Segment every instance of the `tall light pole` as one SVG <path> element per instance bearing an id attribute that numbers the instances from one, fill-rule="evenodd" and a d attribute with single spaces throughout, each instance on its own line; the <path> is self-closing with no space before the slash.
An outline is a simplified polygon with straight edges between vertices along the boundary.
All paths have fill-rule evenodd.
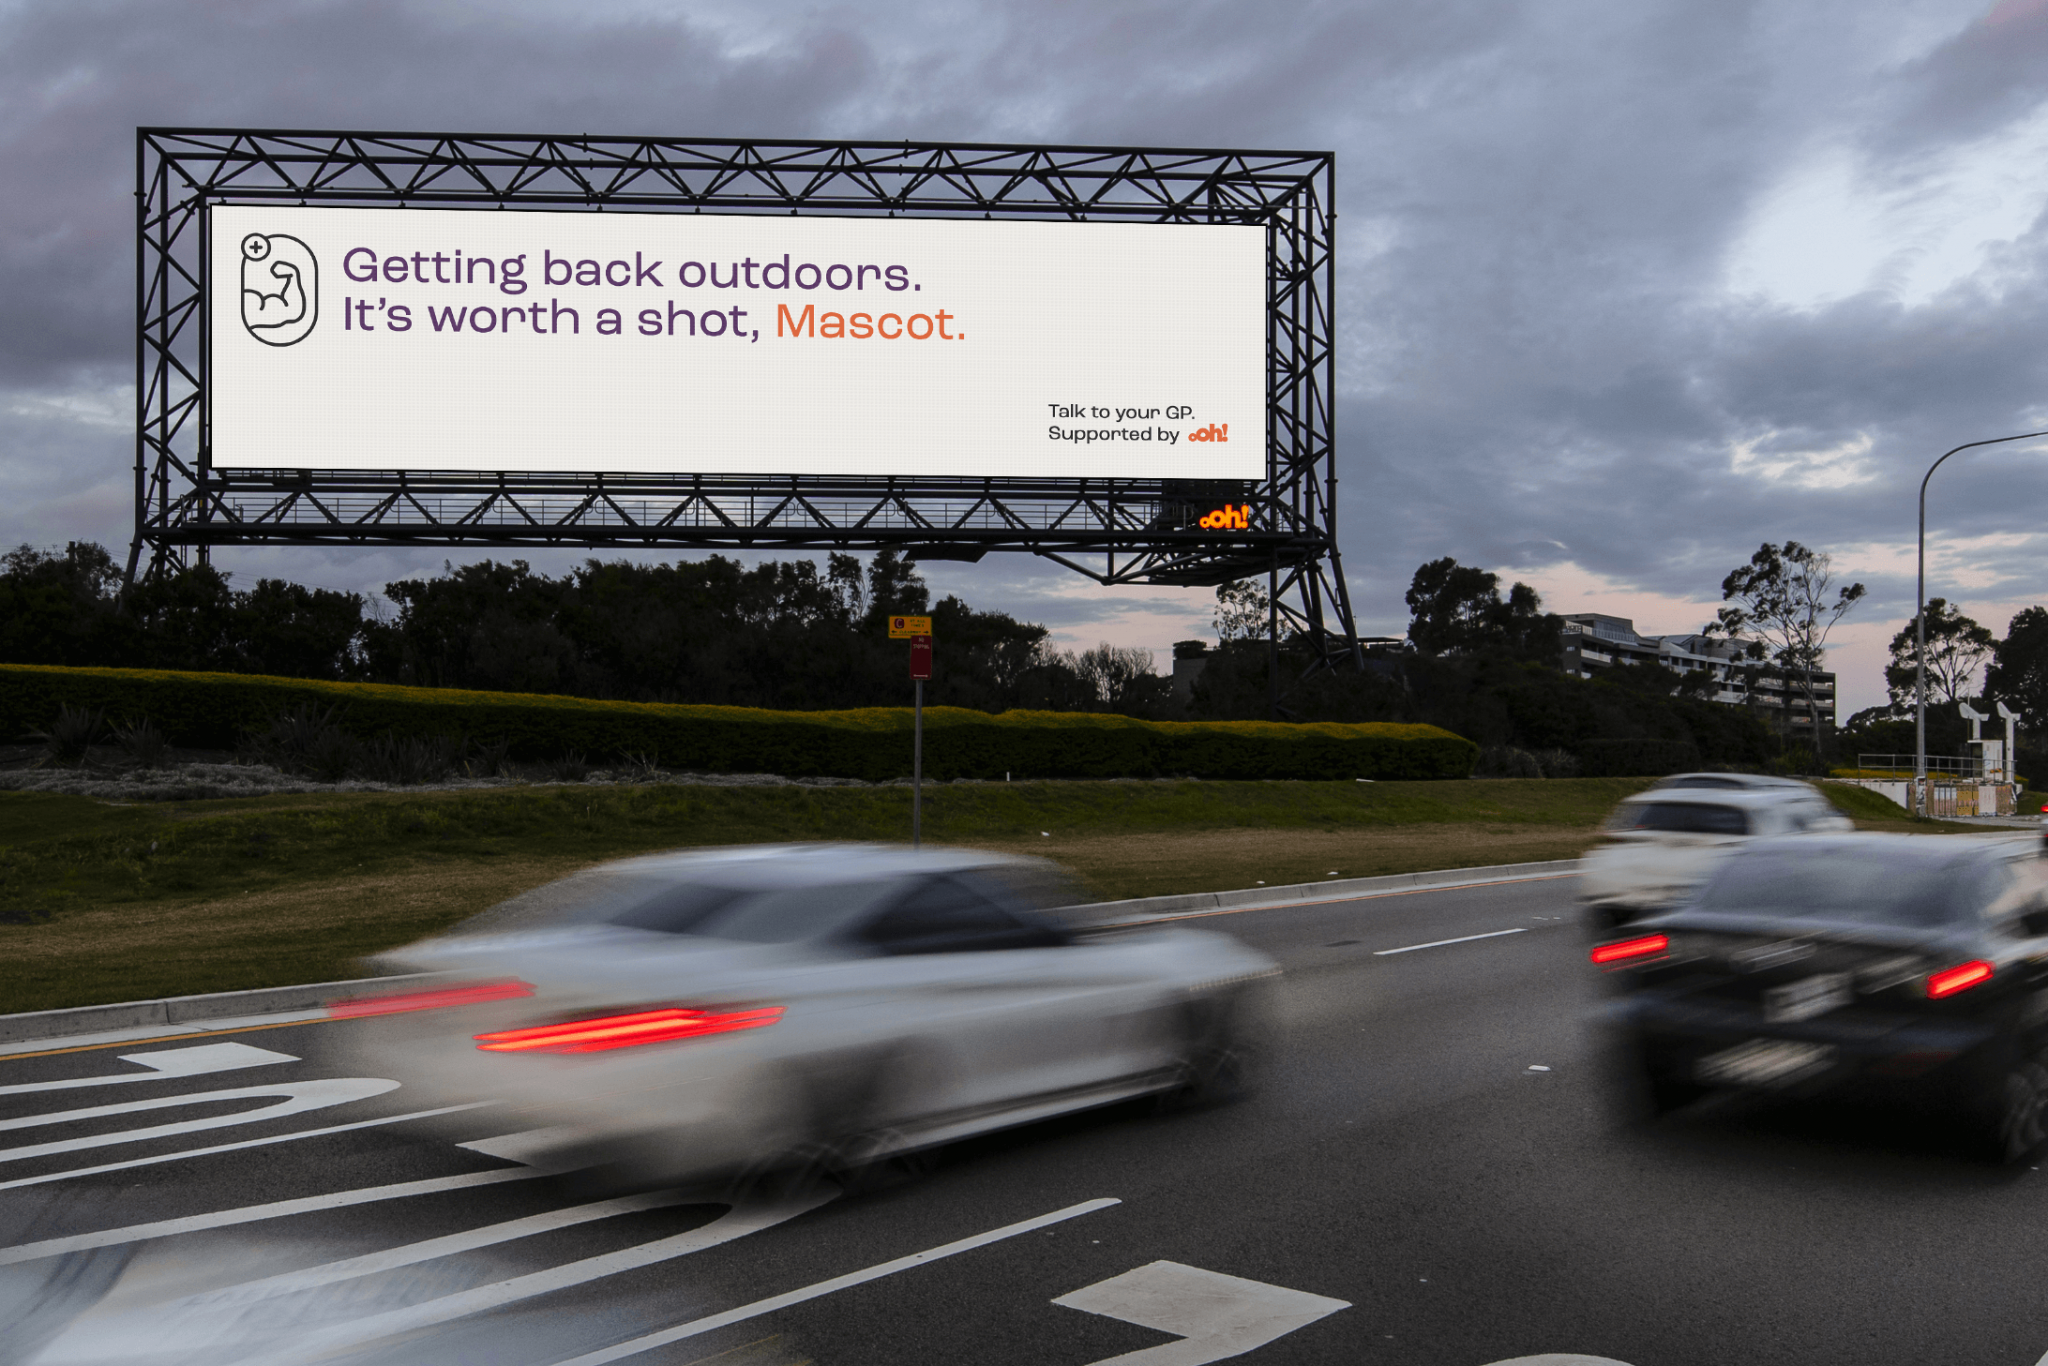
<path id="1" fill-rule="evenodd" d="M 1988 445 L 2046 436 L 2048 431 L 2038 431 L 2001 438 L 1966 443 L 1947 452 L 1930 466 L 1920 485 L 1916 601 L 1916 746 L 1915 801 L 1916 814 L 1926 816 L 1926 748 L 1925 725 L 1926 699 L 1925 652 L 1925 534 L 1927 488 L 1933 474 L 1947 459 L 1962 451 Z"/>

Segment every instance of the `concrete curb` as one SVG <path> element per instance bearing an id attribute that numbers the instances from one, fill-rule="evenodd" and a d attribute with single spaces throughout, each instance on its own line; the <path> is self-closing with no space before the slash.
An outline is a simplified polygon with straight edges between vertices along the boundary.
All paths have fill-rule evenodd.
<path id="1" fill-rule="evenodd" d="M 0 1043 L 61 1038 L 80 1034 L 182 1027 L 212 1021 L 323 1008 L 330 1004 L 429 982 L 445 974 L 433 973 L 338 981 L 53 1010 L 0 1016 Z"/>
<path id="2" fill-rule="evenodd" d="M 7 1015 L 0 1015 L 0 1046 L 114 1033 L 190 1032 L 210 1021 L 243 1023 L 254 1017 L 320 1010 L 335 1003 L 427 983 L 447 974 L 429 973 L 287 986 Z M 1578 859 L 1350 879 L 1210 893 L 1183 894 L 1090 905 L 1085 923 L 1104 926 L 1130 926 L 1190 916 L 1268 909 L 1412 890 L 1456 888 L 1571 875 L 1579 869 Z"/>
<path id="3" fill-rule="evenodd" d="M 1186 894 L 1103 903 L 1089 907 L 1087 923 L 1105 925 L 1133 925 L 1206 913 L 1270 909 L 1410 890 L 1441 889 L 1574 875 L 1581 861 L 1573 859 L 1359 878 L 1210 893 Z"/>

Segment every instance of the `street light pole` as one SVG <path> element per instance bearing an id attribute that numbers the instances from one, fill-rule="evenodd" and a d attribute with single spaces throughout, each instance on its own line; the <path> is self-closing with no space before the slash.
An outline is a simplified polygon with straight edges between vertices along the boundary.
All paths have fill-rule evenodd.
<path id="1" fill-rule="evenodd" d="M 1966 443 L 1947 452 L 1930 466 L 1920 485 L 1916 598 L 1916 739 L 1915 814 L 1926 815 L 1927 786 L 1925 722 L 1926 702 L 1925 654 L 1925 531 L 1927 489 L 1933 473 L 1949 458 L 1962 451 L 1978 447 L 2031 438 L 2048 436 L 2048 431 L 2038 431 L 2001 438 Z"/>

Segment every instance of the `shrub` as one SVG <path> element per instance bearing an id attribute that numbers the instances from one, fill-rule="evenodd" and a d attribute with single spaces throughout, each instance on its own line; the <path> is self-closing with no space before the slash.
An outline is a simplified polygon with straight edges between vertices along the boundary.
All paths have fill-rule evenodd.
<path id="1" fill-rule="evenodd" d="M 1646 739 L 1589 740 L 1580 747 L 1579 756 L 1582 774 L 1589 777 L 1661 776 L 1697 768 L 1701 762 L 1698 749 L 1689 741 Z"/>
<path id="2" fill-rule="evenodd" d="M 401 736 L 388 733 L 361 747 L 358 768 L 362 776 L 370 780 L 408 786 L 439 781 L 449 776 L 458 763 L 461 748 L 458 742 L 443 736 Z"/>
<path id="3" fill-rule="evenodd" d="M 104 723 L 104 710 L 59 704 L 56 717 L 45 730 L 31 731 L 28 738 L 42 742 L 43 752 L 38 764 L 83 765 L 88 758 L 92 744 L 100 738 Z"/>
<path id="4" fill-rule="evenodd" d="M 1474 777 L 1527 778 L 1540 778 L 1546 775 L 1537 757 L 1523 750 L 1510 746 L 1488 746 L 1480 752 L 1473 771 Z"/>
<path id="5" fill-rule="evenodd" d="M 139 768 L 149 770 L 161 767 L 168 754 L 169 746 L 167 738 L 155 724 L 145 718 L 140 720 L 113 728 L 113 737 L 128 759 Z"/>
<path id="6" fill-rule="evenodd" d="M 794 713 L 735 707 L 671 705 L 198 673 L 0 665 L 0 727 L 13 734 L 61 705 L 84 704 L 153 719 L 176 744 L 224 749 L 243 731 L 273 728 L 279 715 L 311 716 L 362 741 L 386 734 L 421 738 L 458 735 L 505 745 L 509 754 L 528 761 L 565 754 L 657 753 L 671 770 L 849 777 L 879 782 L 909 775 L 911 713 L 909 707 Z M 1478 751 L 1469 741 L 1433 726 L 1389 723 L 1154 722 L 1107 714 L 1012 711 L 997 714 L 936 706 L 925 710 L 927 776 L 934 778 L 1096 778 L 1188 775 L 1215 779 L 1436 779 L 1468 776 Z"/>

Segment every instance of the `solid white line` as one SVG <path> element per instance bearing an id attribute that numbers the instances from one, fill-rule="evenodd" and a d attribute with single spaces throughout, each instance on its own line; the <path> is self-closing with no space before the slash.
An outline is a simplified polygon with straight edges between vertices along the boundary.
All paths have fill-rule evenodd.
<path id="1" fill-rule="evenodd" d="M 291 1344 L 293 1355 L 288 1358 L 264 1357 L 267 1366 L 321 1360 L 338 1351 L 431 1327 L 519 1301 L 705 1250 L 789 1220 L 838 1196 L 838 1190 L 783 1204 L 735 1207 L 714 1222 L 685 1233 L 372 1315 L 323 1330 L 299 1335 Z"/>
<path id="2" fill-rule="evenodd" d="M 657 1191 L 553 1210 L 205 1292 L 193 1294 L 150 1308 L 149 1314 L 200 1309 L 217 1313 L 279 1295 L 341 1282 L 602 1219 L 693 1202 L 701 1203 L 701 1198 L 674 1191 Z"/>
<path id="3" fill-rule="evenodd" d="M 1526 932 L 1526 926 L 1510 929 L 1484 933 L 1379 951 L 1375 951 L 1374 956 L 1385 956 L 1405 953 L 1425 949 Z"/>
<path id="4" fill-rule="evenodd" d="M 343 1191 L 327 1195 L 299 1198 L 195 1216 L 165 1220 L 0 1248 L 0 1266 L 73 1252 L 358 1205 L 511 1181 L 535 1179 L 543 1174 L 532 1170 L 502 1169 Z"/>
<path id="5" fill-rule="evenodd" d="M 485 1101 L 470 1103 L 243 1141 L 78 1169 L 73 1169 L 0 1183 L 0 1191 L 109 1172 L 321 1136 L 464 1111 L 495 1103 Z"/>
<path id="6" fill-rule="evenodd" d="M 756 1317 L 903 1271 L 1119 1204 L 1116 1198 L 1100 1198 L 1085 1202 L 802 1288 L 640 1337 L 562 1362 L 556 1366 L 599 1366 Z"/>

